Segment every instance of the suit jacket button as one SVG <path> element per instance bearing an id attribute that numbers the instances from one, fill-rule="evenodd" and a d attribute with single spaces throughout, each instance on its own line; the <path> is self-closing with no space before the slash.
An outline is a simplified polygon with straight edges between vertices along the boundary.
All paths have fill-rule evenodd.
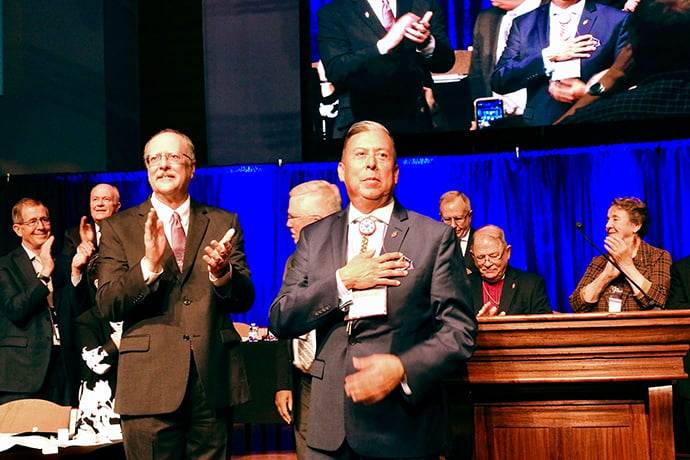
<path id="1" fill-rule="evenodd" d="M 187 306 L 191 305 L 192 301 L 189 299 L 184 299 L 183 302 L 184 305 Z"/>
<path id="2" fill-rule="evenodd" d="M 184 334 L 183 337 L 183 338 L 185 341 L 189 341 L 190 340 L 190 336 L 188 334 Z"/>

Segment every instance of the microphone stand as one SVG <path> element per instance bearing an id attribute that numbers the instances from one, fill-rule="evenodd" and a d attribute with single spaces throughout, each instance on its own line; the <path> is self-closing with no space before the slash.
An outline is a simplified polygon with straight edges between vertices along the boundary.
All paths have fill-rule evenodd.
<path id="1" fill-rule="evenodd" d="M 609 254 L 603 251 L 588 237 L 584 231 L 584 226 L 581 222 L 577 222 L 575 227 L 579 230 L 583 237 L 589 244 L 621 273 L 627 281 L 639 291 L 649 303 L 648 309 L 662 308 L 648 295 L 634 280 L 629 277 L 613 259 Z"/>

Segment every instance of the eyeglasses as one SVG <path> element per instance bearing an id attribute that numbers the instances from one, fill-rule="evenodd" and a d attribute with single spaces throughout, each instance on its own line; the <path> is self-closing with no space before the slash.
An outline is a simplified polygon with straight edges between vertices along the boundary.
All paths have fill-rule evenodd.
<path id="1" fill-rule="evenodd" d="M 49 226 L 51 222 L 49 217 L 43 217 L 39 218 L 33 218 L 27 221 L 23 222 L 19 222 L 18 225 L 25 225 L 30 228 L 35 228 L 37 227 L 39 222 L 43 224 L 45 226 Z"/>
<path id="2" fill-rule="evenodd" d="M 185 163 L 185 158 L 189 159 L 192 163 L 194 160 L 188 155 L 183 153 L 171 152 L 161 152 L 157 153 L 151 154 L 145 156 L 145 162 L 147 166 L 157 166 L 162 160 L 164 156 L 168 163 L 177 165 Z"/>
<path id="3" fill-rule="evenodd" d="M 460 223 L 468 219 L 472 215 L 472 211 L 468 211 L 464 216 L 448 217 L 442 217 L 442 221 L 448 225 L 452 225 L 456 222 Z"/>
<path id="4" fill-rule="evenodd" d="M 316 215 L 305 215 L 297 216 L 289 215 L 288 213 L 288 221 L 303 218 L 308 218 L 312 219 L 315 218 L 319 218 L 322 216 Z"/>
<path id="5" fill-rule="evenodd" d="M 472 254 L 475 260 L 478 264 L 480 264 L 487 260 L 492 263 L 495 263 L 502 259 L 505 253 L 505 249 L 499 253 L 488 254 L 476 255 L 473 252 Z"/>

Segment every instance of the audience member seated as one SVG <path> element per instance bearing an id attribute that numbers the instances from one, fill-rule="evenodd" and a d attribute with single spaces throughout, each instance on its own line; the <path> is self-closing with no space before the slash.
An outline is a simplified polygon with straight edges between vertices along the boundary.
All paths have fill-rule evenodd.
<path id="1" fill-rule="evenodd" d="M 642 240 L 648 229 L 648 209 L 644 202 L 634 197 L 615 198 L 608 211 L 606 226 L 607 236 L 604 241 L 604 248 L 607 253 L 608 259 L 602 255 L 593 258 L 580 281 L 569 299 L 573 312 L 604 311 L 612 312 L 644 310 L 655 308 L 663 308 L 666 303 L 670 282 L 671 257 L 667 251 L 652 246 Z"/>
<path id="2" fill-rule="evenodd" d="M 685 116 L 690 115 L 690 3 L 684 0 L 642 0 L 629 20 L 629 33 L 630 49 L 619 55 L 612 67 L 597 81 L 591 83 L 589 93 L 567 113 L 561 123 L 575 123 L 650 119 Z"/>
<path id="3" fill-rule="evenodd" d="M 334 0 L 318 10 L 318 38 L 319 50 L 328 78 L 333 84 L 340 102 L 333 136 L 341 139 L 349 127 L 358 118 L 351 103 L 351 95 L 353 78 L 359 78 L 358 89 L 378 87 L 385 83 L 375 79 L 367 79 L 367 75 L 381 75 L 386 69 L 368 69 L 369 65 L 381 62 L 385 66 L 400 62 L 393 74 L 411 73 L 401 78 L 405 83 L 396 96 L 402 100 L 412 100 L 419 104 L 416 108 L 425 112 L 417 115 L 425 122 L 419 125 L 425 131 L 431 126 L 431 119 L 424 95 L 424 86 L 432 87 L 431 72 L 442 73 L 452 69 L 455 57 L 448 38 L 442 11 L 436 0 L 419 0 L 414 2 L 394 2 L 371 0 L 354 3 L 350 0 Z M 386 82 L 396 87 L 400 84 L 393 79 Z M 410 82 L 415 83 L 409 95 L 407 87 Z M 384 110 L 373 103 L 371 108 Z M 384 56 L 391 56 L 381 61 L 377 59 Z M 370 90 L 364 94 L 373 94 Z"/>
<path id="4" fill-rule="evenodd" d="M 473 296 L 474 308 L 477 316 L 487 316 L 550 313 L 552 312 L 546 293 L 544 280 L 541 276 L 523 271 L 508 265 L 511 253 L 511 246 L 507 244 L 504 232 L 500 227 L 493 225 L 486 225 L 475 232 L 473 245 L 471 250 L 478 270 L 469 276 Z"/>
<path id="5" fill-rule="evenodd" d="M 511 29 L 506 47 L 501 56 L 491 77 L 491 86 L 494 91 L 501 94 L 509 93 L 527 87 L 527 100 L 523 119 L 529 126 L 550 125 L 566 112 L 574 102 L 585 94 L 585 83 L 595 74 L 610 67 L 627 41 L 627 13 L 589 0 L 551 0 L 551 2 L 515 19 Z"/>
<path id="6" fill-rule="evenodd" d="M 492 97 L 501 97 L 503 101 L 504 113 L 510 116 L 521 116 L 524 112 L 527 97 L 526 89 L 522 88 L 510 93 L 501 95 L 492 91 L 490 81 L 491 75 L 505 47 L 512 23 L 514 19 L 537 8 L 542 0 L 492 0 L 492 7 L 481 11 L 478 15 L 474 24 L 472 44 L 473 49 L 471 63 L 468 78 L 470 93 L 469 110 L 473 110 L 473 101 L 478 98 Z"/>
<path id="7" fill-rule="evenodd" d="M 12 209 L 13 230 L 21 239 L 20 246 L 0 259 L 0 328 L 3 338 L 0 348 L 0 403 L 18 399 L 45 399 L 60 405 L 75 405 L 77 401 L 78 374 L 72 340 L 72 315 L 71 306 L 82 296 L 88 295 L 86 284 L 82 279 L 82 271 L 94 249 L 90 242 L 81 242 L 70 262 L 62 264 L 53 260 L 52 247 L 54 241 L 48 209 L 42 202 L 29 198 L 22 198 Z M 69 266 L 69 273 L 56 267 Z"/>
<path id="8" fill-rule="evenodd" d="M 443 194 L 439 201 L 439 212 L 442 221 L 453 228 L 458 239 L 468 275 L 477 269 L 476 268 L 471 252 L 473 238 L 475 230 L 471 227 L 472 215 L 473 213 L 470 200 L 465 194 L 455 190 L 451 190 Z"/>

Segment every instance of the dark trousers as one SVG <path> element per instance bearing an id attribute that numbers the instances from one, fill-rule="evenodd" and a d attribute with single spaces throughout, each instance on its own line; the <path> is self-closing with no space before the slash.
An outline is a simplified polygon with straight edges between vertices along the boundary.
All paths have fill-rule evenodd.
<path id="1" fill-rule="evenodd" d="M 298 460 L 305 460 L 307 457 L 307 432 L 309 413 L 309 409 L 311 389 L 311 376 L 301 372 L 295 372 L 296 377 L 299 374 L 293 397 L 294 402 L 293 411 L 294 418 L 293 423 L 293 428 L 295 437 L 296 451 Z"/>
<path id="2" fill-rule="evenodd" d="M 358 454 L 352 450 L 347 441 L 344 441 L 340 448 L 336 451 L 323 451 L 308 447 L 307 458 L 309 460 L 384 460 L 384 458 L 372 457 L 365 457 Z M 405 457 L 404 460 L 437 460 L 440 458 L 438 454 L 433 456 L 417 457 Z M 403 460 L 403 458 L 398 458 L 400 459 L 386 457 L 385 460 Z"/>
<path id="3" fill-rule="evenodd" d="M 229 430 L 232 430 L 232 412 L 230 408 L 221 410 L 213 409 L 209 405 L 193 360 L 192 359 L 186 393 L 181 405 L 174 413 L 145 416 L 121 416 L 121 422 L 126 456 L 128 460 L 144 459 L 148 460 L 171 459 L 193 459 L 224 460 L 229 457 L 227 451 Z"/>

